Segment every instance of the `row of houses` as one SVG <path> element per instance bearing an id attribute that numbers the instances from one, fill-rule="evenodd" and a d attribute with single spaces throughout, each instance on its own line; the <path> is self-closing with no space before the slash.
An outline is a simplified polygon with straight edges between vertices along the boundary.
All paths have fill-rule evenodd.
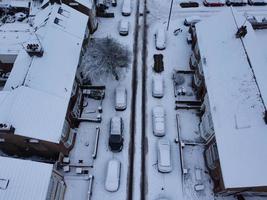
<path id="1" fill-rule="evenodd" d="M 53 164 L 41 163 L 24 159 L 28 157 L 42 159 L 48 159 L 56 162 L 60 157 L 67 156 L 74 145 L 76 134 L 73 128 L 78 127 L 77 119 L 80 115 L 81 96 L 79 79 L 76 75 L 79 68 L 85 45 L 89 42 L 90 36 L 97 28 L 97 23 L 95 16 L 94 2 L 81 0 L 43 1 L 35 11 L 30 4 L 22 4 L 26 8 L 21 9 L 20 1 L 14 1 L 12 13 L 7 12 L 6 19 L 13 19 L 0 24 L 0 138 L 0 150 L 9 156 L 15 156 L 20 158 L 0 157 L 0 199 L 11 200 L 41 200 L 56 199 L 63 200 L 66 186 L 63 176 L 55 168 Z M 13 16 L 14 8 L 20 12 L 20 17 Z"/>
<path id="2" fill-rule="evenodd" d="M 266 79 L 267 75 L 267 59 L 264 57 L 260 42 L 256 36 L 254 31 L 249 22 L 239 13 L 231 9 L 227 9 L 221 13 L 204 21 L 197 24 L 191 31 L 193 43 L 192 44 L 192 53 L 189 63 L 191 68 L 195 70 L 195 75 L 193 79 L 193 84 L 197 92 L 198 96 L 202 101 L 201 112 L 201 120 L 199 125 L 199 129 L 202 137 L 206 142 L 206 149 L 204 155 L 208 169 L 214 182 L 214 192 L 226 195 L 243 193 L 248 194 L 267 195 L 267 160 L 266 156 L 267 152 L 267 134 L 266 113 L 267 91 Z M 237 37 L 236 34 L 242 25 L 248 32 L 242 37 Z"/>

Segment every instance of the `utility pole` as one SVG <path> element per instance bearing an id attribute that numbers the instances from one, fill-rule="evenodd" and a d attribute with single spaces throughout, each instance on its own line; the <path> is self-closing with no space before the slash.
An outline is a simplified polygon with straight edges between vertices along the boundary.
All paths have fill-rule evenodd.
<path id="1" fill-rule="evenodd" d="M 171 17 L 172 10 L 173 4 L 173 0 L 171 0 L 171 2 L 169 14 L 167 26 L 167 32 L 169 28 L 169 25 Z"/>

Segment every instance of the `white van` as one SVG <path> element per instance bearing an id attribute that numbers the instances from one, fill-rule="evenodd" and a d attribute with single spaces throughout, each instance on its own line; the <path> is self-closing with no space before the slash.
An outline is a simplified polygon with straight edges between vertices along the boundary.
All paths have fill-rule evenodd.
<path id="1" fill-rule="evenodd" d="M 125 0 L 123 1 L 122 10 L 122 15 L 125 16 L 130 16 L 131 14 L 131 0 Z"/>

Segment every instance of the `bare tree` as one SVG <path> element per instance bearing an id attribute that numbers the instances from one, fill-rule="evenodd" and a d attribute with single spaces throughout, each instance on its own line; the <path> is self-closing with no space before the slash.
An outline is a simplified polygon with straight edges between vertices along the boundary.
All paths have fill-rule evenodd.
<path id="1" fill-rule="evenodd" d="M 85 81 L 92 80 L 107 79 L 105 78 L 111 77 L 117 80 L 121 78 L 129 67 L 131 59 L 131 54 L 128 48 L 118 42 L 113 38 L 107 37 L 100 39 L 92 39 L 89 44 L 83 57 L 81 64 L 81 76 Z"/>

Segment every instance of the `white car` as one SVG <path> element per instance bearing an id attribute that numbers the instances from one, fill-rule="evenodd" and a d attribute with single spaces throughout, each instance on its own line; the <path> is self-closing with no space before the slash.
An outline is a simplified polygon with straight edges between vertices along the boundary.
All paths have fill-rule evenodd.
<path id="1" fill-rule="evenodd" d="M 160 139 L 159 138 L 157 145 L 157 155 L 158 171 L 164 173 L 168 173 L 172 171 L 171 153 L 171 145 L 168 139 L 164 138 Z"/>
<path id="2" fill-rule="evenodd" d="M 201 18 L 198 16 L 192 16 L 185 18 L 184 23 L 185 26 L 192 26 L 201 21 Z"/>
<path id="3" fill-rule="evenodd" d="M 165 134 L 165 111 L 163 107 L 161 106 L 155 106 L 152 110 L 152 116 L 153 130 L 153 134 L 156 136 L 164 136 Z"/>
<path id="4" fill-rule="evenodd" d="M 164 27 L 158 27 L 158 29 L 156 31 L 154 35 L 155 37 L 155 46 L 157 50 L 164 50 L 166 47 L 166 31 Z"/>
<path id="5" fill-rule="evenodd" d="M 119 34 L 123 36 L 127 36 L 129 32 L 129 22 L 125 20 L 121 20 L 119 23 Z"/>
<path id="6" fill-rule="evenodd" d="M 118 86 L 115 90 L 115 108 L 117 111 L 121 111 L 126 109 L 127 107 L 127 92 L 126 88 L 122 86 Z"/>
<path id="7" fill-rule="evenodd" d="M 105 189 L 110 192 L 114 192 L 118 190 L 120 182 L 120 175 L 121 165 L 120 161 L 116 160 L 117 159 L 113 159 L 108 162 L 106 178 L 105 183 Z"/>
<path id="8" fill-rule="evenodd" d="M 157 75 L 153 77 L 152 80 L 152 96 L 158 98 L 162 98 L 164 95 L 164 84 L 163 77 L 161 75 Z"/>
<path id="9" fill-rule="evenodd" d="M 122 10 L 122 15 L 125 16 L 130 16 L 131 14 L 131 0 L 125 0 L 123 1 Z"/>

